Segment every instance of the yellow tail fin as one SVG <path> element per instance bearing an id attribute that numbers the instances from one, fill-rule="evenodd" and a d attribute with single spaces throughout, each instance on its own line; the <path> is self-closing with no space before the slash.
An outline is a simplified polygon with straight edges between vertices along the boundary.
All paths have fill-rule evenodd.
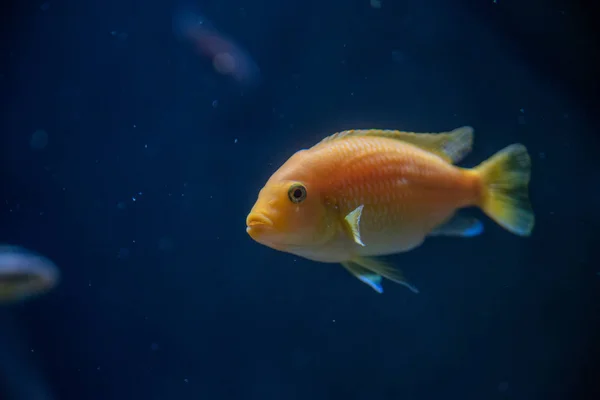
<path id="1" fill-rule="evenodd" d="M 482 180 L 482 191 L 481 200 L 479 205 L 487 215 L 512 233 L 522 236 L 530 236 L 534 226 L 534 214 L 528 196 L 528 186 L 530 179 L 531 160 L 525 146 L 521 144 L 514 144 L 505 148 L 475 168 Z"/>

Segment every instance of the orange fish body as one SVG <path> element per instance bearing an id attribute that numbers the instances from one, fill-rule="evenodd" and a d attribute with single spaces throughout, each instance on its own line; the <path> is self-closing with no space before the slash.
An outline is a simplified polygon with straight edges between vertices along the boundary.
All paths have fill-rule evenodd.
<path id="1" fill-rule="evenodd" d="M 427 236 L 442 235 L 470 237 L 481 233 L 483 226 L 480 221 L 457 214 L 458 209 L 473 206 L 481 207 L 487 214 L 513 233 L 527 236 L 533 228 L 533 215 L 527 197 L 530 161 L 524 145 L 511 145 L 475 169 L 465 169 L 454 166 L 472 149 L 473 128 L 463 127 L 450 132 L 437 134 L 421 134 L 384 130 L 365 130 L 345 131 L 330 136 L 311 148 L 296 153 L 273 174 L 260 193 L 257 201 L 247 218 L 247 232 L 258 242 L 273 248 L 319 262 L 340 263 L 354 275 L 377 291 L 382 293 L 381 278 L 385 277 L 417 291 L 398 271 L 373 257 L 408 251 L 420 245 Z"/>

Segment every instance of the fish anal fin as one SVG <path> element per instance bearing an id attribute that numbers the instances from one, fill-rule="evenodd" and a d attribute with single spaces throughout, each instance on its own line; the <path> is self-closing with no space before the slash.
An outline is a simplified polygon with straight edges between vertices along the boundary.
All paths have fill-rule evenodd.
<path id="1" fill-rule="evenodd" d="M 366 283 L 361 277 L 373 277 L 377 276 L 382 277 L 404 286 L 415 293 L 419 293 L 418 289 L 406 280 L 401 272 L 390 265 L 379 259 L 364 257 L 355 257 L 343 264 L 351 273 Z"/>
<path id="2" fill-rule="evenodd" d="M 376 137 L 383 137 L 403 141 L 410 144 L 437 155 L 446 161 L 454 164 L 459 162 L 471 151 L 474 137 L 474 131 L 472 127 L 468 126 L 463 126 L 448 132 L 436 133 L 419 133 L 394 130 L 369 129 L 361 130 L 350 130 L 338 132 L 323 139 L 319 144 L 351 137 L 369 136 Z"/>
<path id="3" fill-rule="evenodd" d="M 434 229 L 429 235 L 432 236 L 447 236 L 470 237 L 478 236 L 483 233 L 484 229 L 482 222 L 474 217 L 464 216 L 456 214 L 454 216 Z"/>

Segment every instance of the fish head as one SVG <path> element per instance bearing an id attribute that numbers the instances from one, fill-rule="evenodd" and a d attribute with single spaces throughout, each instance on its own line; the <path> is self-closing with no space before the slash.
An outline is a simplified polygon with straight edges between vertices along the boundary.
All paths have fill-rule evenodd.
<path id="1" fill-rule="evenodd" d="M 280 180 L 271 180 L 261 189 L 257 200 L 246 219 L 247 233 L 256 241 L 271 248 L 282 251 L 289 251 L 321 245 L 329 240 L 334 233 L 333 215 L 318 188 L 308 182 L 284 179 Z"/>

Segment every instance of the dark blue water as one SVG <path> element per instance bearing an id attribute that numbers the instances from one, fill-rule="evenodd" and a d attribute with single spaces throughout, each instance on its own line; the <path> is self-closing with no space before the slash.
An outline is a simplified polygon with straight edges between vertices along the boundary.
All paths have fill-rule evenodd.
<path id="1" fill-rule="evenodd" d="M 2 173 L 0 199 L 0 242 L 22 245 L 48 256 L 61 268 L 63 280 L 51 294 L 0 310 L 0 400 L 74 399 L 97 400 L 227 399 L 260 400 L 599 399 L 600 270 L 592 252 L 600 226 L 597 97 L 597 42 L 591 16 L 579 2 L 551 2 L 382 0 L 379 9 L 366 0 L 202 1 L 182 4 L 169 1 L 13 1 L 3 14 L 0 71 Z M 465 124 L 475 127 L 475 148 L 464 165 L 472 167 L 510 143 L 526 144 L 534 162 L 530 194 L 538 222 L 531 238 L 515 237 L 485 218 L 486 234 L 472 239 L 432 238 L 416 250 L 390 258 L 422 292 L 418 295 L 390 283 L 380 296 L 335 265 L 318 264 L 269 249 L 252 241 L 245 232 L 245 218 L 265 180 L 292 154 L 333 132 L 353 128 L 384 128 L 426 132 L 446 131 Z M 174 14 L 182 5 L 202 15 L 259 69 L 242 79 L 216 72 L 210 59 L 173 27 Z"/>

